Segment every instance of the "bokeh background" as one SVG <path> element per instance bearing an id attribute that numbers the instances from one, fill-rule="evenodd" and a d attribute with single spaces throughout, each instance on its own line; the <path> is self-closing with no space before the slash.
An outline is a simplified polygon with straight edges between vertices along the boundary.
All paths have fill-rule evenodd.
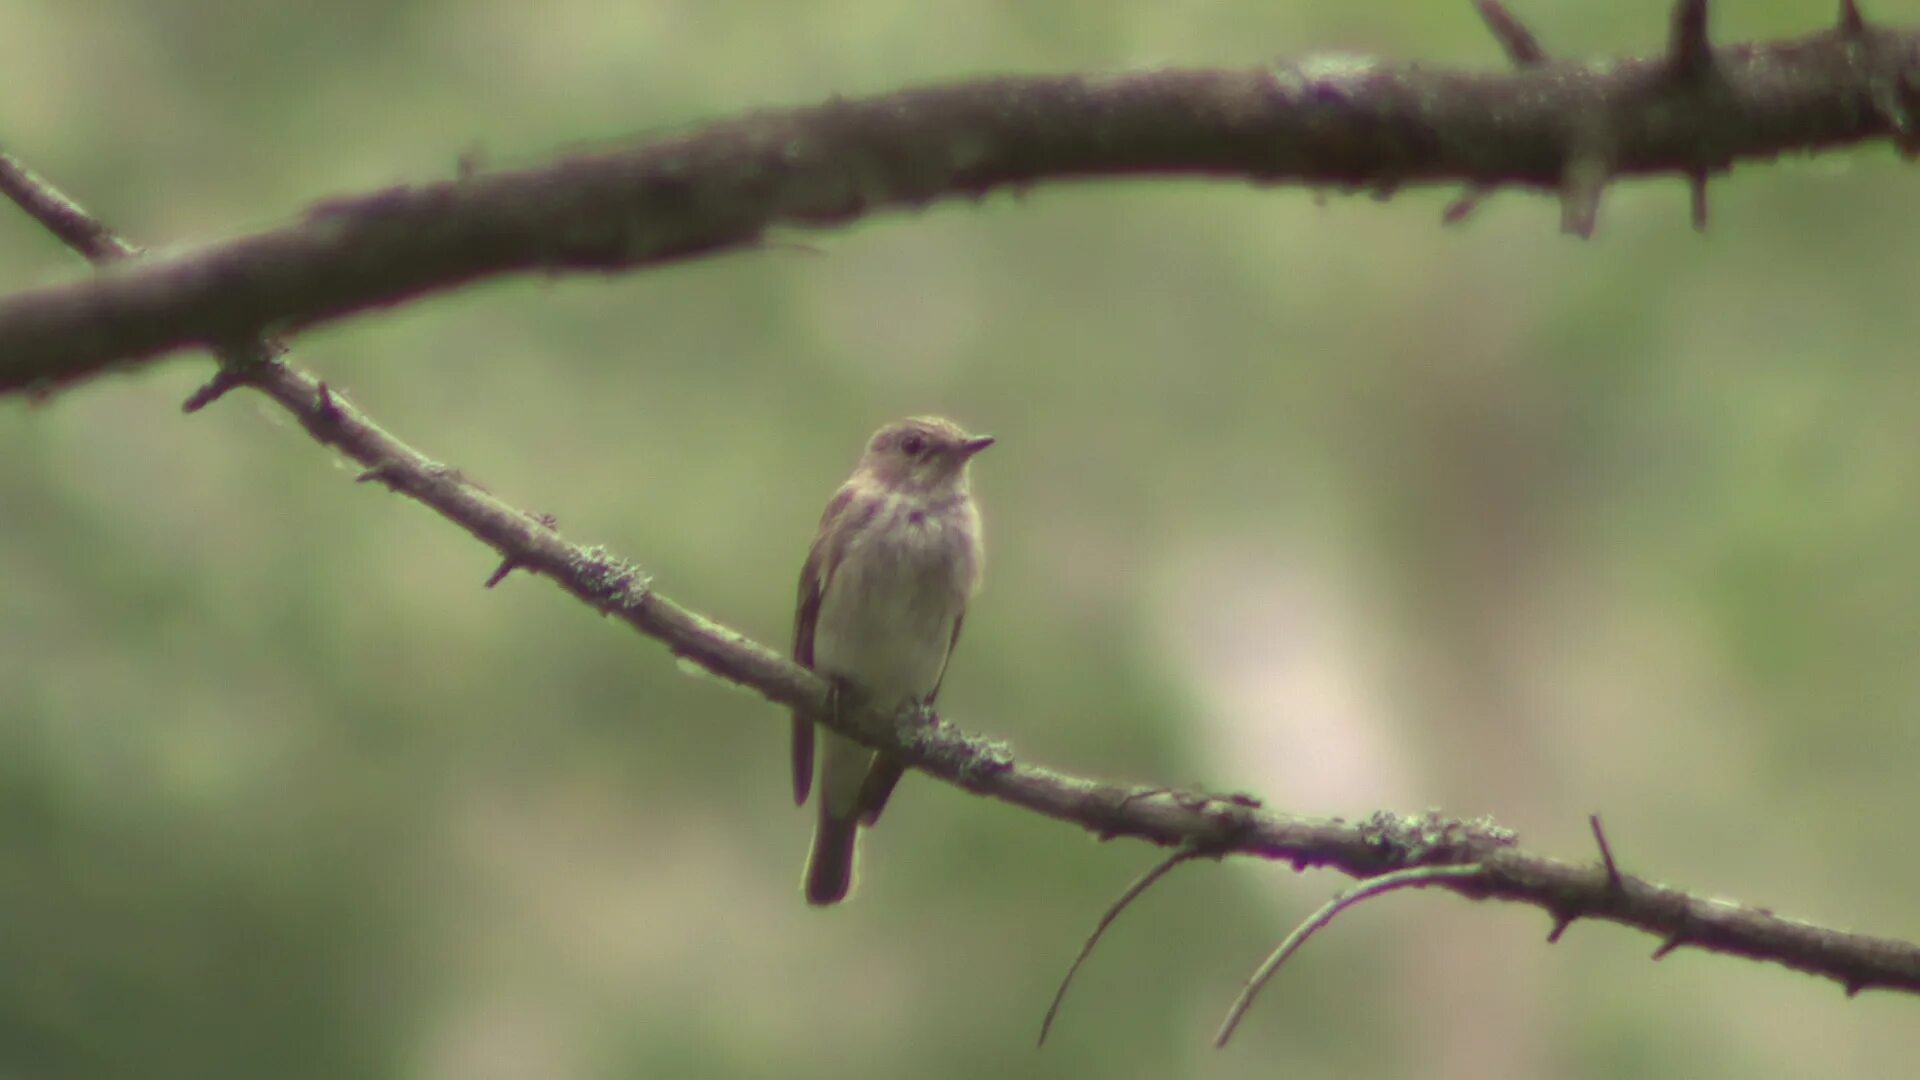
<path id="1" fill-rule="evenodd" d="M 877 218 L 773 250 L 615 278 L 500 281 L 302 336 L 295 355 L 405 438 L 564 529 L 643 564 L 664 592 L 768 643 L 787 637 L 795 573 L 821 506 L 877 423 L 937 411 L 1002 439 L 974 470 L 991 537 L 990 576 L 943 694 L 948 715 L 1041 762 L 1099 776 L 1250 790 L 1291 811 L 1359 816 L 1380 808 L 1492 815 L 1540 851 L 1589 858 L 1586 814 L 1603 811 L 1622 861 L 1649 876 L 1839 927 L 1919 938 L 1920 478 L 1916 175 L 1885 147 L 1743 168 L 1713 186 L 1713 231 L 1694 235 L 1678 181 L 1611 189 L 1592 242 L 1561 237 L 1550 199 L 1505 193 L 1460 228 L 1438 222 L 1450 190 L 1374 200 L 1201 182 L 1085 183 Z M 860 895 L 842 910 L 808 911 L 796 888 L 811 818 L 787 797 L 784 718 L 525 575 L 483 591 L 494 556 L 437 518 L 371 485 L 246 393 L 190 418 L 177 405 L 212 369 L 196 355 L 0 409 L 0 1069 L 24 1077 L 1255 1076 L 1756 1077 L 1905 1075 L 1920 1054 L 1915 1002 L 1685 950 L 1654 965 L 1649 938 L 1585 922 L 1551 948 L 1540 911 L 1407 893 L 1349 913 L 1277 978 L 1228 1052 L 1208 1039 L 1247 972 L 1343 879 L 1247 862 L 1186 867 L 1128 912 L 1084 971 L 1044 1054 L 1031 1044 L 1049 995 L 1102 906 L 1157 857 L 911 777 L 866 847 Z M 1241 64 L 1325 48 L 1496 70 L 1504 60 L 1466 2 L 712 2 L 23 2 L 0 7 L 0 141 L 138 242 L 181 247 L 285 221 L 319 198 L 451 174 L 462 155 L 505 166 L 757 108 L 990 73 Z M 1666 40 L 1664 3 L 1515 3 L 1560 55 L 1644 53 Z M 71 279 L 85 270 L 24 217 L 0 206 L 0 288 Z M 1797 35 L 1833 18 L 1829 2 L 1716 5 L 1719 40 Z M 1871 15 L 1918 21 L 1920 6 L 1882 1 Z"/>

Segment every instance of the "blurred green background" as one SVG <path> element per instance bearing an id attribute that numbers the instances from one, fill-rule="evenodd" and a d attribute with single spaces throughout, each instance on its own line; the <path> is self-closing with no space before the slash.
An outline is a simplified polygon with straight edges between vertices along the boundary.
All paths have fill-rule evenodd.
<path id="1" fill-rule="evenodd" d="M 1550 199 L 1505 193 L 1460 228 L 1438 223 L 1450 190 L 1373 201 L 1196 181 L 1059 185 L 794 237 L 805 245 L 620 277 L 497 282 L 303 336 L 295 356 L 428 453 L 646 567 L 664 592 L 771 644 L 787 638 L 795 573 L 821 506 L 879 421 L 938 411 L 1002 439 L 974 470 L 993 550 L 988 581 L 943 694 L 948 715 L 1048 764 L 1101 776 L 1251 790 L 1292 811 L 1359 816 L 1378 808 L 1492 815 L 1541 851 L 1590 858 L 1585 815 L 1602 810 L 1622 861 L 1649 876 L 1843 928 L 1920 938 L 1911 822 L 1920 812 L 1920 475 L 1916 175 L 1884 148 L 1746 168 L 1713 185 L 1713 232 L 1692 234 L 1680 182 L 1630 183 L 1608 192 L 1594 241 L 1562 238 Z M 796 888 L 811 817 L 789 803 L 784 718 L 525 575 L 483 591 L 495 557 L 439 519 L 368 484 L 253 396 L 179 414 L 210 362 L 184 357 L 0 415 L 0 1075 L 43 1077 L 1215 1076 L 1648 1077 L 1896 1076 L 1920 1058 L 1915 1002 L 1685 950 L 1653 965 L 1649 938 L 1586 922 L 1550 949 L 1541 912 L 1421 893 L 1354 910 L 1281 973 L 1226 1053 L 1208 1039 L 1247 971 L 1343 879 L 1248 862 L 1184 868 L 1123 917 L 1082 975 L 1044 1054 L 1030 1046 L 1049 995 L 1102 906 L 1157 857 L 911 777 L 865 849 L 862 892 L 842 910 L 808 911 Z M 284 221 L 325 196 L 450 175 L 465 152 L 501 166 L 762 107 L 979 74 L 1237 64 L 1328 48 L 1497 70 L 1504 60 L 1465 1 L 1331 4 L 590 2 L 74 4 L 29 0 L 0 8 L 0 141 L 138 242 L 182 246 Z M 1560 55 L 1643 53 L 1665 42 L 1665 3 L 1514 3 Z M 84 273 L 49 236 L 0 209 L 0 288 L 19 289 Z M 1832 19 L 1828 2 L 1716 5 L 1719 40 L 1798 35 Z M 1916 4 L 1879 2 L 1873 16 L 1920 20 Z"/>

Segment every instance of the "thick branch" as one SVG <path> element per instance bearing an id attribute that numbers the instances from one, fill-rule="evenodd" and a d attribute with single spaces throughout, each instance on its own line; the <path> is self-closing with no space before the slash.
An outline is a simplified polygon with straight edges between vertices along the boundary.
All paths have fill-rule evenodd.
<path id="1" fill-rule="evenodd" d="M 1820 928 L 1754 908 L 1694 896 L 1620 871 L 1602 839 L 1603 863 L 1575 864 L 1521 851 L 1510 833 L 1486 823 L 1381 814 L 1359 823 L 1278 813 L 1245 796 L 1131 787 L 1075 777 L 1014 760 L 1005 747 L 968 736 L 943 723 L 933 727 L 872 714 L 845 715 L 825 708 L 827 687 L 812 672 L 656 593 L 644 572 L 600 549 L 571 545 L 545 519 L 520 511 L 390 435 L 323 383 L 272 356 L 271 343 L 252 341 L 229 347 L 220 383 L 255 386 L 293 414 L 314 438 L 365 465 L 361 480 L 376 480 L 434 510 L 503 555 L 503 569 L 522 569 L 548 577 L 568 592 L 726 680 L 754 690 L 772 702 L 809 711 L 816 719 L 949 783 L 1109 837 L 1132 837 L 1212 855 L 1241 854 L 1289 862 L 1297 869 L 1325 866 L 1362 878 L 1418 867 L 1479 867 L 1479 873 L 1434 882 L 1471 898 L 1513 900 L 1541 907 L 1554 918 L 1554 938 L 1578 918 L 1600 918 L 1641 929 L 1662 939 L 1661 954 L 1683 945 L 1771 962 L 1838 981 L 1850 994 L 1871 987 L 1920 992 L 1920 945 Z M 26 193 L 22 207 L 95 261 L 110 261 L 132 248 L 10 159 L 0 155 L 0 191 Z"/>
<path id="2" fill-rule="evenodd" d="M 1920 102 L 1920 32 L 1853 23 L 1798 40 L 1712 50 L 1713 79 L 1679 78 L 1669 55 L 1604 63 L 1542 62 L 1508 74 L 1463 73 L 1331 55 L 1247 70 L 1171 70 L 1126 75 L 999 78 L 754 114 L 632 149 L 324 202 L 291 225 L 0 300 L 0 392 L 48 388 L 126 360 L 293 329 L 509 272 L 615 271 L 761 244 L 774 227 L 839 225 L 878 210 L 1056 180 L 1137 176 L 1206 176 L 1390 191 L 1405 184 L 1445 182 L 1561 189 L 1570 161 L 1604 162 L 1607 175 L 1698 174 L 1739 161 L 1893 135 Z M 1708 55 L 1690 32 L 1682 36 L 1692 72 Z"/>

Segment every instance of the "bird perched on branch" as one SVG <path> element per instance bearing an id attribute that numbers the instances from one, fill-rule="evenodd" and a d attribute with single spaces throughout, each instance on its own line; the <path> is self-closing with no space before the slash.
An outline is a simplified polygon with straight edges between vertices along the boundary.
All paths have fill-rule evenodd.
<path id="1" fill-rule="evenodd" d="M 979 513 L 969 490 L 968 463 L 995 440 L 970 434 L 950 420 L 922 416 L 886 424 L 873 434 L 852 474 L 828 504 L 800 576 L 792 657 L 833 684 L 835 708 L 862 707 L 890 711 L 933 705 L 970 601 L 981 581 L 984 556 Z M 831 905 L 845 898 L 852 884 L 858 829 L 876 821 L 902 771 L 901 763 L 831 731 L 820 732 L 818 819 L 804 879 L 805 896 L 812 905 Z M 796 804 L 805 803 L 814 779 L 815 722 L 796 712 L 793 722 L 793 781 Z"/>

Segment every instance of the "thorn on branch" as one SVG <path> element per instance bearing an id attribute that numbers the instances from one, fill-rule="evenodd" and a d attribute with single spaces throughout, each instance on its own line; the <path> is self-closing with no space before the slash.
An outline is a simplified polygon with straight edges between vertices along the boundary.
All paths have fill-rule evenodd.
<path id="1" fill-rule="evenodd" d="M 1257 995 L 1283 963 L 1315 933 L 1326 926 L 1342 911 L 1369 898 L 1403 888 L 1420 887 L 1452 880 L 1463 881 L 1481 876 L 1485 871 L 1478 863 L 1464 866 L 1423 866 L 1392 872 L 1357 883 L 1335 897 L 1289 934 L 1250 978 L 1233 1004 L 1215 1039 L 1215 1048 L 1224 1048 Z"/>
<path id="2" fill-rule="evenodd" d="M 1838 29 L 1843 36 L 1856 37 L 1864 35 L 1866 28 L 1866 23 L 1855 0 L 1841 0 L 1839 7 L 1839 18 Z"/>
<path id="3" fill-rule="evenodd" d="M 1684 931 L 1677 931 L 1669 937 L 1651 954 L 1651 959 L 1655 961 L 1661 960 L 1681 946 L 1686 943 L 1686 936 Z"/>
<path id="4" fill-rule="evenodd" d="M 1594 813 L 1589 816 L 1590 827 L 1599 850 L 1604 868 L 1607 874 L 1609 891 L 1616 893 L 1624 892 L 1624 883 L 1613 854 L 1599 814 Z"/>
<path id="5" fill-rule="evenodd" d="M 316 415 L 319 420 L 331 426 L 337 425 L 342 421 L 343 415 L 328 384 L 323 381 L 318 384 L 316 399 Z"/>
<path id="6" fill-rule="evenodd" d="M 1711 47 L 1707 32 L 1707 0 L 1676 0 L 1673 15 L 1669 59 L 1674 75 L 1683 80 L 1693 80 L 1705 75 L 1712 67 Z"/>
<path id="7" fill-rule="evenodd" d="M 377 481 L 392 484 L 395 478 L 400 474 L 400 470 L 393 463 L 387 462 L 368 468 L 356 476 L 356 483 L 365 483 Z"/>
<path id="8" fill-rule="evenodd" d="M 1563 911 L 1554 913 L 1554 923 L 1546 940 L 1548 944 L 1557 944 L 1567 930 L 1579 917 L 1576 913 Z"/>
<path id="9" fill-rule="evenodd" d="M 182 412 L 189 414 L 195 413 L 223 397 L 232 390 L 243 384 L 245 380 L 241 372 L 235 367 L 223 365 L 212 377 L 193 392 L 181 405 Z"/>
<path id="10" fill-rule="evenodd" d="M 183 402 L 182 411 L 189 414 L 197 412 L 216 401 L 235 388 L 251 383 L 262 367 L 275 361 L 287 351 L 286 344 L 277 338 L 263 336 L 233 344 L 218 346 L 215 351 L 221 365 L 216 374 Z"/>
<path id="11" fill-rule="evenodd" d="M 523 564 L 513 556 L 509 555 L 503 559 L 499 566 L 484 583 L 483 588 L 492 589 L 502 581 L 514 570 L 520 568 Z"/>
<path id="12" fill-rule="evenodd" d="M 1495 190 L 1492 186 L 1477 183 L 1469 186 L 1452 202 L 1444 209 L 1442 218 L 1443 224 L 1452 225 L 1461 223 L 1474 213 Z"/>
<path id="13" fill-rule="evenodd" d="M 1575 150 L 1564 169 L 1560 189 L 1562 216 L 1562 231 L 1587 239 L 1591 238 L 1597 220 L 1598 206 L 1609 175 L 1609 167 L 1604 156 L 1591 150 Z"/>
<path id="14" fill-rule="evenodd" d="M 1519 68 L 1533 67 L 1546 62 L 1547 55 L 1531 32 L 1498 0 L 1476 0 L 1475 6 L 1489 30 L 1498 41 L 1512 63 Z"/>
<path id="15" fill-rule="evenodd" d="M 475 143 L 460 152 L 456 159 L 456 179 L 463 181 L 472 179 L 486 170 L 488 157 L 487 150 L 483 145 Z"/>
<path id="16" fill-rule="evenodd" d="M 1108 928 L 1128 906 L 1161 878 L 1180 864 L 1206 854 L 1202 849 L 1189 846 L 1175 852 L 1150 869 L 1124 891 L 1101 917 L 1063 978 L 1044 1016 L 1036 1047 L 1044 1047 L 1052 1026 L 1072 981 Z"/>

